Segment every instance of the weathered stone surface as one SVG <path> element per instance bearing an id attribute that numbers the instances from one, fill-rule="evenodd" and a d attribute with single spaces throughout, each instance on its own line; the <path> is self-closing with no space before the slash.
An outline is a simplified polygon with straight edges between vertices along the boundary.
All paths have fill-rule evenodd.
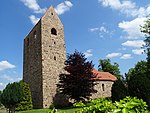
<path id="1" fill-rule="evenodd" d="M 53 99 L 56 93 L 56 85 L 59 79 L 59 74 L 63 72 L 64 62 L 66 59 L 66 52 L 64 38 L 64 29 L 62 24 L 54 10 L 53 7 L 50 7 L 45 14 L 38 23 L 31 31 L 25 39 L 24 42 L 24 61 L 23 76 L 23 80 L 29 83 L 32 95 L 33 103 L 34 108 L 47 108 L 53 103 Z M 52 32 L 52 28 L 55 30 L 56 34 Z"/>
<path id="2" fill-rule="evenodd" d="M 97 91 L 97 93 L 92 94 L 91 98 L 93 99 L 103 97 L 103 98 L 107 97 L 111 97 L 111 89 L 114 82 L 112 81 L 96 81 L 97 84 L 94 86 L 94 89 L 98 90 Z"/>

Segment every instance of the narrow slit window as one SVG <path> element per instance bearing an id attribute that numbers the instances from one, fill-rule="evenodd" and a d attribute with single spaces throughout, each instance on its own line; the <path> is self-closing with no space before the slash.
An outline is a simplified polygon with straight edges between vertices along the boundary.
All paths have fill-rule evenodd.
<path id="1" fill-rule="evenodd" d="M 102 84 L 102 90 L 105 91 L 104 86 L 104 84 Z"/>
<path id="2" fill-rule="evenodd" d="M 27 46 L 29 46 L 29 38 L 27 38 Z"/>
<path id="3" fill-rule="evenodd" d="M 54 56 L 54 60 L 56 60 L 56 56 Z"/>
<path id="4" fill-rule="evenodd" d="M 52 28 L 51 30 L 51 34 L 56 35 L 57 35 L 57 32 L 55 28 Z"/>
<path id="5" fill-rule="evenodd" d="M 38 38 L 37 37 L 36 30 L 34 33 L 34 39 Z"/>

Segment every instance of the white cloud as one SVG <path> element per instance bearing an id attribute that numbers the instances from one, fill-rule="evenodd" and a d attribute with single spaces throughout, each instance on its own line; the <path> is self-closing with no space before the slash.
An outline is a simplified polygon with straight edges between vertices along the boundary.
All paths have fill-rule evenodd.
<path id="1" fill-rule="evenodd" d="M 98 31 L 100 29 L 97 27 L 95 28 L 90 28 L 89 30 L 92 32 Z"/>
<path id="2" fill-rule="evenodd" d="M 107 27 L 102 26 L 99 28 L 100 32 L 109 33 L 107 29 L 105 28 Z"/>
<path id="3" fill-rule="evenodd" d="M 21 2 L 23 2 L 25 6 L 26 6 L 30 9 L 34 11 L 34 13 L 45 13 L 47 8 L 41 8 L 37 2 L 37 0 L 21 0 Z"/>
<path id="4" fill-rule="evenodd" d="M 96 32 L 100 34 L 98 35 L 102 38 L 107 37 L 111 37 L 114 31 L 110 31 L 104 26 L 99 26 L 101 27 L 90 28 L 89 31 L 92 32 Z M 106 35 L 107 35 L 107 36 L 106 37 Z"/>
<path id="5" fill-rule="evenodd" d="M 65 12 L 70 10 L 70 9 L 73 5 L 70 1 L 66 1 L 62 3 L 61 3 L 56 6 L 55 10 L 58 15 L 64 14 Z"/>
<path id="6" fill-rule="evenodd" d="M 133 2 L 130 0 L 98 0 L 99 4 L 100 3 L 105 7 L 109 7 L 114 10 L 117 10 L 124 14 L 128 16 L 137 17 L 141 17 L 145 16 L 149 14 L 150 6 L 146 7 L 148 8 L 142 7 L 138 7 L 135 2 Z"/>
<path id="7" fill-rule="evenodd" d="M 32 15 L 30 16 L 29 17 L 29 18 L 32 24 L 34 25 L 41 19 L 36 17 L 33 15 Z"/>
<path id="8" fill-rule="evenodd" d="M 0 83 L 0 90 L 2 91 L 6 86 L 6 84 L 2 83 Z"/>
<path id="9" fill-rule="evenodd" d="M 106 27 L 102 26 L 98 27 L 88 29 L 92 32 L 98 31 L 102 33 L 109 33 L 109 32 Z"/>
<path id="10" fill-rule="evenodd" d="M 146 44 L 144 42 L 143 40 L 134 40 L 132 41 L 127 41 L 121 44 L 124 46 L 133 47 L 135 47 L 139 48 Z"/>
<path id="11" fill-rule="evenodd" d="M 98 0 L 100 4 L 101 2 L 104 7 L 109 7 L 113 9 L 121 11 L 121 13 L 123 13 L 127 15 L 132 15 L 132 13 L 130 13 L 136 9 L 136 4 L 135 3 L 128 0 L 121 0 L 123 1 L 117 0 Z"/>
<path id="12" fill-rule="evenodd" d="M 106 58 L 112 58 L 121 56 L 121 53 L 111 53 L 107 55 L 106 54 Z"/>
<path id="13" fill-rule="evenodd" d="M 17 77 L 11 78 L 13 77 L 6 75 L 0 75 L 0 78 L 3 79 L 8 80 L 6 81 L 14 82 L 19 81 L 23 78 Z"/>
<path id="14" fill-rule="evenodd" d="M 10 81 L 14 81 L 15 80 L 11 77 L 6 75 L 0 75 L 0 78 Z"/>
<path id="15" fill-rule="evenodd" d="M 131 51 L 134 52 L 132 53 L 139 55 L 143 54 L 144 53 L 144 49 L 135 49 Z"/>
<path id="16" fill-rule="evenodd" d="M 6 69 L 16 68 L 14 67 L 16 66 L 12 64 L 7 61 L 1 61 L 0 64 L 0 71 L 2 71 Z"/>
<path id="17" fill-rule="evenodd" d="M 93 56 L 92 51 L 92 49 L 88 49 L 88 51 L 87 49 L 85 53 L 84 51 L 84 54 L 86 58 L 89 57 Z"/>
<path id="18" fill-rule="evenodd" d="M 127 38 L 130 39 L 137 39 L 143 37 L 144 35 L 145 34 L 141 33 L 140 29 L 140 25 L 143 25 L 145 20 L 147 19 L 144 17 L 142 18 L 137 18 L 131 21 L 124 21 L 119 23 L 118 26 L 120 28 L 125 32 L 127 33 Z"/>
<path id="19" fill-rule="evenodd" d="M 120 59 L 131 59 L 131 57 L 132 59 L 131 54 L 125 54 L 121 56 Z"/>

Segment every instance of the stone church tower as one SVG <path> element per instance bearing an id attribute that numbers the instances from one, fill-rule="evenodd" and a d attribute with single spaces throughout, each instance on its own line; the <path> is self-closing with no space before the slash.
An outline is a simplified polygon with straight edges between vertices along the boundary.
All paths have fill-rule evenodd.
<path id="1" fill-rule="evenodd" d="M 66 59 L 66 53 L 64 37 L 64 28 L 62 24 L 53 7 L 51 6 L 46 12 L 42 18 L 39 21 L 33 28 L 24 40 L 24 52 L 23 73 L 23 80 L 29 84 L 32 96 L 33 106 L 35 108 L 47 108 L 53 103 L 53 99 L 56 93 L 56 85 L 59 79 L 59 74 L 63 72 L 64 62 Z"/>

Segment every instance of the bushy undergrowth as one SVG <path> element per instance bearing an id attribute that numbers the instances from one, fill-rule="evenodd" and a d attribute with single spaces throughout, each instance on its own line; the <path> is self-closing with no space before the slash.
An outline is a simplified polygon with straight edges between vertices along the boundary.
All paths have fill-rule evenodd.
<path id="1" fill-rule="evenodd" d="M 76 107 L 81 108 L 81 109 L 74 112 L 75 113 L 150 113 L 147 109 L 148 106 L 146 105 L 146 101 L 145 103 L 142 99 L 137 99 L 136 97 L 132 98 L 128 96 L 128 97 L 125 98 L 119 101 L 115 101 L 113 104 L 113 102 L 109 100 L 104 98 L 100 98 L 92 100 L 89 101 L 85 103 L 79 102 L 74 104 L 73 106 Z M 55 111 L 55 108 L 54 107 L 49 113 L 62 113 L 60 112 Z"/>
<path id="2" fill-rule="evenodd" d="M 79 107 L 80 104 L 82 108 L 82 109 L 78 111 L 74 112 L 77 113 L 149 113 L 149 110 L 148 112 L 147 107 L 146 102 L 145 102 L 141 99 L 137 99 L 136 97 L 132 98 L 131 97 L 127 97 L 119 101 L 117 101 L 113 103 L 110 101 L 106 99 L 101 98 L 89 101 L 90 104 L 91 102 L 91 105 L 89 106 L 85 104 L 86 106 L 84 107 L 81 103 L 79 104 L 76 103 L 75 106 Z"/>

